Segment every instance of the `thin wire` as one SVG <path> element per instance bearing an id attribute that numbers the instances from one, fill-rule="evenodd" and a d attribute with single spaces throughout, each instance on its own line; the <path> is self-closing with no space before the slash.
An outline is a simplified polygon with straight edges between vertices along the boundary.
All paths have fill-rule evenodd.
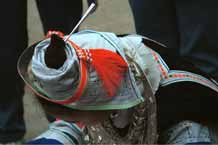
<path id="1" fill-rule="evenodd" d="M 66 42 L 71 36 L 80 25 L 87 17 L 94 8 L 95 8 L 96 4 L 94 3 L 92 3 L 87 10 L 83 16 L 77 24 L 73 29 L 71 32 L 64 40 Z"/>

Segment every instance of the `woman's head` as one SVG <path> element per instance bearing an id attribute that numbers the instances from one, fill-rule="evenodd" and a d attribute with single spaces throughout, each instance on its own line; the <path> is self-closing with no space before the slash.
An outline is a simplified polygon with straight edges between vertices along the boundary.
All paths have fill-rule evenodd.
<path id="1" fill-rule="evenodd" d="M 88 111 L 91 110 L 113 110 L 126 109 L 135 106 L 143 101 L 139 91 L 134 82 L 133 76 L 127 67 L 128 67 L 119 48 L 114 48 L 110 45 L 106 43 L 100 43 L 94 44 L 97 42 L 106 41 L 96 33 L 79 33 L 71 36 L 68 42 L 63 42 L 63 37 L 60 37 L 53 35 L 42 41 L 32 46 L 25 50 L 20 58 L 18 65 L 18 70 L 21 76 L 26 83 L 36 94 L 45 99 L 58 104 L 63 104 L 61 110 L 63 106 L 67 106 L 67 108 L 73 108 L 77 110 L 88 110 L 86 111 L 81 111 L 82 114 L 94 112 L 100 116 L 101 112 L 108 112 L 106 111 Z M 91 54 L 92 58 L 88 62 L 84 60 L 81 54 L 88 52 Z M 57 116 L 62 115 L 62 114 L 55 114 L 63 111 L 54 111 L 47 107 L 46 111 Z M 95 65 L 91 62 L 95 60 Z M 67 114 L 72 114 L 72 109 L 71 111 Z M 114 86 L 112 88 L 110 91 L 110 86 Z M 113 89 L 115 85 L 116 89 Z M 104 55 L 99 55 L 103 53 Z M 68 117 L 72 115 L 67 115 Z"/>

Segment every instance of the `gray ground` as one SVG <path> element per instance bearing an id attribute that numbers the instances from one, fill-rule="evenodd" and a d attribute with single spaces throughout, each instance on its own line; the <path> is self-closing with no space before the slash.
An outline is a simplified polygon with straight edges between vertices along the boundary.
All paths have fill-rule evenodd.
<path id="1" fill-rule="evenodd" d="M 107 31 L 114 32 L 119 34 L 126 33 L 133 33 L 135 32 L 134 28 L 133 19 L 130 8 L 128 4 L 128 0 L 99 0 L 99 6 L 96 12 L 87 18 L 85 22 L 82 25 L 80 29 L 92 29 L 102 31 Z M 25 117 L 27 129 L 27 132 L 25 138 L 27 140 L 36 136 L 41 132 L 42 132 L 47 128 L 48 124 L 47 120 L 45 118 L 44 114 L 36 100 L 32 97 L 30 92 L 27 90 L 25 95 L 24 97 Z M 35 4 L 35 0 L 28 0 L 28 22 L 29 28 L 28 26 L 29 38 L 29 44 L 32 44 L 37 41 L 43 38 L 43 36 L 41 24 Z M 87 7 L 86 0 L 82 0 L 84 1 L 84 9 L 88 8 Z"/>

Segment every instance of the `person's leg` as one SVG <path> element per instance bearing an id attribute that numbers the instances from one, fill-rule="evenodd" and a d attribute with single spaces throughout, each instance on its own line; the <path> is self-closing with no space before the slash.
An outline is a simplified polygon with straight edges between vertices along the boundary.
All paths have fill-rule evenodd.
<path id="1" fill-rule="evenodd" d="M 70 33 L 70 32 L 79 20 L 82 14 L 82 0 L 36 0 L 40 15 L 44 29 L 44 31 L 46 34 L 48 30 L 57 30 L 61 31 L 66 34 Z"/>
<path id="2" fill-rule="evenodd" d="M 164 44 L 171 49 L 168 50 L 176 53 L 177 51 L 179 36 L 178 36 L 176 20 L 175 9 L 174 4 L 172 0 L 129 0 L 130 6 L 131 6 L 134 18 L 136 30 L 137 34 L 143 35 L 150 38 L 155 40 Z"/>
<path id="3" fill-rule="evenodd" d="M 218 78 L 218 42 L 217 44 L 218 36 L 218 8 L 217 10 L 218 0 L 212 0 L 208 2 L 204 0 L 192 0 L 188 1 L 180 0 L 175 0 L 175 3 L 177 19 L 178 28 L 180 35 L 180 53 L 183 57 L 187 57 L 204 72 Z"/>
<path id="4" fill-rule="evenodd" d="M 1 43 L 0 47 L 1 51 L 0 56 L 0 64 L 1 68 L 0 75 L 0 93 L 1 91 L 0 98 L 0 143 L 13 142 L 19 140 L 23 138 L 25 132 L 25 128 L 23 116 L 23 84 L 17 72 L 16 65 L 18 57 L 24 48 L 25 49 L 27 46 L 27 40 L 26 17 L 26 0 L 16 0 L 10 1 L 4 1 L 1 5 L 0 15 L 1 19 L 0 28 L 1 26 L 1 32 L 0 39 Z"/>

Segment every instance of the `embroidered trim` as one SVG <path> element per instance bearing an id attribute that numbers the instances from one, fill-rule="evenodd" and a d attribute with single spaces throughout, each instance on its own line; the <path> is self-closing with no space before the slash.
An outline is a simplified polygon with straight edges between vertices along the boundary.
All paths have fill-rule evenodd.
<path id="1" fill-rule="evenodd" d="M 169 77 L 161 82 L 161 86 L 166 86 L 170 84 L 178 82 L 187 81 L 195 82 L 210 88 L 217 92 L 218 92 L 218 87 L 211 81 L 204 77 L 203 76 L 188 72 L 184 71 L 175 70 L 171 70 L 168 74 Z"/>
<path id="2" fill-rule="evenodd" d="M 156 51 L 151 50 L 154 60 L 158 63 L 159 68 L 162 75 L 162 79 L 167 79 L 168 77 L 168 75 L 169 69 L 167 65 L 163 60 L 161 57 L 162 56 L 158 56 L 160 55 L 155 52 Z"/>
<path id="3" fill-rule="evenodd" d="M 217 92 L 218 92 L 218 86 L 216 85 L 217 83 L 216 81 L 212 81 L 200 75 L 185 71 L 175 70 L 170 70 L 164 61 L 159 54 L 152 50 L 153 59 L 158 63 L 158 66 L 162 76 L 162 79 L 160 83 L 161 86 L 166 86 L 171 84 L 174 83 L 185 81 L 189 81 L 201 84 L 202 85 L 208 87 Z"/>

